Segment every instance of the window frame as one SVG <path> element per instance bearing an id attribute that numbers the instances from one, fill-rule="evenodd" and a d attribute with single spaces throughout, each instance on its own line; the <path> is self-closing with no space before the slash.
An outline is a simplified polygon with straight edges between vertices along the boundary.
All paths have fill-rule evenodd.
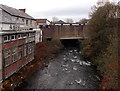
<path id="1" fill-rule="evenodd" d="M 32 48 L 30 47 L 32 47 L 30 43 L 28 46 L 28 54 L 31 54 L 32 52 Z"/>
<path id="2" fill-rule="evenodd" d="M 18 47 L 18 60 L 21 60 L 23 56 L 22 47 L 20 47 L 22 46 Z"/>
<path id="3" fill-rule="evenodd" d="M 17 52 L 17 48 L 13 48 L 12 51 L 12 61 L 13 63 L 17 61 L 18 59 Z M 16 56 L 16 60 L 15 58 Z M 14 57 L 14 61 L 13 59 Z"/>
<path id="4" fill-rule="evenodd" d="M 24 57 L 27 56 L 27 45 L 24 45 Z"/>
<path id="5" fill-rule="evenodd" d="M 22 34 L 19 34 L 18 35 L 18 39 L 22 39 Z M 20 38 L 19 36 L 20 35 Z"/>
<path id="6" fill-rule="evenodd" d="M 28 20 L 26 20 L 26 24 L 28 27 Z"/>
<path id="7" fill-rule="evenodd" d="M 35 33 L 29 33 L 29 37 L 31 37 L 35 36 Z"/>
<path id="8" fill-rule="evenodd" d="M 4 51 L 3 55 L 4 54 L 4 65 L 6 67 L 10 65 L 10 50 Z M 8 61 L 9 58 L 9 61 L 8 64 L 6 65 L 6 63 Z M 8 55 L 6 56 L 6 55 Z M 7 53 L 8 53 L 8 54 Z"/>
<path id="9" fill-rule="evenodd" d="M 27 34 L 23 34 L 23 38 L 27 38 Z"/>
<path id="10" fill-rule="evenodd" d="M 10 41 L 10 40 L 8 35 L 4 35 L 6 36 L 3 36 L 3 41 L 6 42 Z M 7 37 L 7 40 L 5 40 L 5 37 Z"/>
<path id="11" fill-rule="evenodd" d="M 12 35 L 11 36 L 11 40 L 17 40 L 16 39 L 16 35 Z M 14 39 L 12 37 L 14 36 Z"/>

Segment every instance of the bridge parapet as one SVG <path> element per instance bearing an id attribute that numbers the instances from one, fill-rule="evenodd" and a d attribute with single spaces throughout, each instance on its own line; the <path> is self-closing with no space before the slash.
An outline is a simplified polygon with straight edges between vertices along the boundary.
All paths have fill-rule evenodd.
<path id="1" fill-rule="evenodd" d="M 65 37 L 84 37 L 85 33 L 84 35 L 83 26 L 84 25 L 73 23 L 75 24 L 60 24 L 50 25 L 47 27 L 42 28 L 43 34 L 43 39 L 45 39 L 49 37 L 49 38 L 52 37 L 50 38 L 56 37 L 60 37 L 58 38 Z"/>

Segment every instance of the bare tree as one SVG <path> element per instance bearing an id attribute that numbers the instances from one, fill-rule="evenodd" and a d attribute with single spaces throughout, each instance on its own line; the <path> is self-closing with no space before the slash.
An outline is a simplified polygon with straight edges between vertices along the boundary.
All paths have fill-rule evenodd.
<path id="1" fill-rule="evenodd" d="M 66 23 L 73 23 L 73 19 L 69 18 L 67 18 L 66 21 Z"/>
<path id="2" fill-rule="evenodd" d="M 100 6 L 102 6 L 106 4 L 106 3 L 110 3 L 109 0 L 98 0 L 97 4 Z"/>
<path id="3" fill-rule="evenodd" d="M 60 20 L 56 17 L 53 17 L 52 20 L 53 24 L 54 23 L 58 21 Z"/>
<path id="4" fill-rule="evenodd" d="M 80 23 L 84 24 L 88 22 L 88 21 L 89 20 L 84 18 L 80 20 L 79 23 Z"/>

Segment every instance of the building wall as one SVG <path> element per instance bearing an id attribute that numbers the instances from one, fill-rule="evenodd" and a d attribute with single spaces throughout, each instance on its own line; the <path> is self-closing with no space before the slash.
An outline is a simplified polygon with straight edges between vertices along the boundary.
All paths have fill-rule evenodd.
<path id="1" fill-rule="evenodd" d="M 3 59 L 2 54 L 2 36 L 0 36 L 0 83 L 2 80 L 2 57 Z"/>
<path id="2" fill-rule="evenodd" d="M 40 42 L 42 34 L 42 32 L 41 30 L 36 32 L 32 30 L 33 31 L 28 31 L 31 29 L 37 28 L 36 27 L 36 21 L 34 19 L 30 19 L 26 18 L 13 16 L 8 13 L 5 11 L 1 9 L 0 10 L 0 81 L 1 81 L 7 78 L 13 74 L 13 73 L 17 71 L 22 67 L 31 61 L 34 60 L 34 51 L 35 41 L 38 42 Z M 1 32 L 7 30 L 8 30 L 10 31 L 6 31 L 6 33 Z M 25 31 L 18 31 L 20 30 L 27 30 Z M 14 30 L 16 31 L 13 31 Z M 36 35 L 36 38 L 35 36 Z"/>
<path id="3" fill-rule="evenodd" d="M 1 10 L 2 14 L 1 12 L 2 20 L 1 18 L 0 22 L 3 22 L 1 23 L 0 23 L 0 30 L 27 30 L 31 28 L 36 28 L 36 21 L 32 19 L 23 18 L 19 17 L 13 16 L 9 14 L 3 10 Z M 2 24 L 2 27 L 1 25 Z"/>
<path id="4" fill-rule="evenodd" d="M 36 31 L 35 34 L 35 43 L 42 42 L 42 30 L 40 29 L 33 29 Z"/>
<path id="5" fill-rule="evenodd" d="M 27 33 L 21 33 L 21 35 L 27 34 L 26 35 L 26 39 L 23 35 L 20 39 L 18 36 L 20 34 L 16 34 L 4 35 L 2 36 L 3 42 L 3 50 L 2 48 L 3 54 L 3 63 L 4 61 L 3 65 L 4 63 L 3 69 L 4 67 L 3 72 L 3 78 L 7 79 L 5 78 L 7 78 L 15 72 L 18 71 L 18 70 L 29 62 L 33 60 L 34 60 L 34 54 L 35 38 L 35 32 L 33 33 L 34 32 L 30 33 L 31 32 Z M 4 36 L 9 36 L 9 40 L 8 41 L 4 40 Z M 11 37 L 12 35 L 16 35 L 16 39 L 14 41 Z M 9 54 L 9 55 L 7 54 L 8 52 Z"/>
<path id="6" fill-rule="evenodd" d="M 5 30 L 12 30 L 10 28 L 10 24 L 3 24 L 2 22 L 2 29 Z"/>
<path id="7" fill-rule="evenodd" d="M 2 28 L 2 9 L 0 7 L 0 31 Z"/>

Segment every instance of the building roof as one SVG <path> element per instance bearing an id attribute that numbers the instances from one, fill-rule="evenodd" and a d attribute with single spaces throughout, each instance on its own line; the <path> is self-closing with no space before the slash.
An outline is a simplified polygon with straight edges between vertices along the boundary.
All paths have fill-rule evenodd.
<path id="1" fill-rule="evenodd" d="M 54 23 L 56 24 L 64 24 L 65 22 L 61 20 L 60 20 L 56 22 Z"/>
<path id="2" fill-rule="evenodd" d="M 36 19 L 37 23 L 45 23 L 49 22 L 49 23 L 51 22 L 47 19 Z"/>
<path id="3" fill-rule="evenodd" d="M 31 19 L 35 19 L 29 15 L 28 14 L 21 11 L 17 9 L 4 5 L 0 4 L 0 8 L 7 12 L 8 13 L 14 16 L 22 17 Z"/>
<path id="4" fill-rule="evenodd" d="M 37 23 L 46 23 L 47 21 L 47 19 L 36 19 Z"/>

